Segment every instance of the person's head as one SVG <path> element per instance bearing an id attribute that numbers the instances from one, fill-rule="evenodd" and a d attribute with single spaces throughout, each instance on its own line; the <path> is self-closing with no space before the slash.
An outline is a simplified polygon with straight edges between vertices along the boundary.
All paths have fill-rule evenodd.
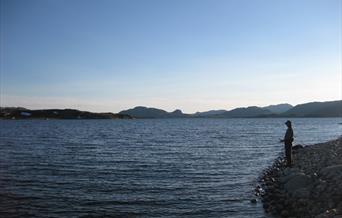
<path id="1" fill-rule="evenodd" d="M 290 120 L 287 120 L 285 123 L 287 127 L 291 127 L 292 125 Z"/>

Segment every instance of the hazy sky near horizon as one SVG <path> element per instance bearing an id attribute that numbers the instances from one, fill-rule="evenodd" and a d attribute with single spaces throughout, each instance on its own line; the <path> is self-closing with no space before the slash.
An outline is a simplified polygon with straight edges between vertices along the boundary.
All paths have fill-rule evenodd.
<path id="1" fill-rule="evenodd" d="M 337 100 L 342 98 L 342 75 L 341 71 L 342 45 L 342 0 L 213 0 L 69 0 L 1 0 L 1 55 L 0 94 L 1 106 L 24 106 L 32 109 L 41 108 L 72 108 L 95 111 L 110 111 L 114 112 L 140 105 L 160 108 L 171 111 L 178 108 L 186 112 L 204 111 L 211 109 L 231 109 L 235 107 L 254 105 L 261 106 L 286 102 L 294 104 L 316 101 Z"/>

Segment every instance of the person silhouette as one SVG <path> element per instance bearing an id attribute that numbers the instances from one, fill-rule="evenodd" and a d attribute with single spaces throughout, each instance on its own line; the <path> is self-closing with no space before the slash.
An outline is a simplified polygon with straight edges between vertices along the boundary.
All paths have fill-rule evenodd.
<path id="1" fill-rule="evenodd" d="M 284 142 L 285 147 L 285 151 L 286 163 L 288 167 L 291 167 L 292 165 L 292 143 L 294 139 L 293 138 L 293 133 L 292 124 L 290 120 L 287 120 L 285 123 L 287 127 L 286 133 L 285 134 L 284 139 L 281 140 L 281 142 Z"/>

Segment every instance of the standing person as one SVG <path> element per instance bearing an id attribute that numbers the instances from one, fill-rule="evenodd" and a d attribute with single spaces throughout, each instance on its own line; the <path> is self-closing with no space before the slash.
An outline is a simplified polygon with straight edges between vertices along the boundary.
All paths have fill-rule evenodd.
<path id="1" fill-rule="evenodd" d="M 281 142 L 284 142 L 285 147 L 285 151 L 287 166 L 290 167 L 292 166 L 292 143 L 294 139 L 293 138 L 293 132 L 292 125 L 290 120 L 287 120 L 285 123 L 287 127 L 286 133 L 285 134 L 284 139 L 281 140 Z"/>

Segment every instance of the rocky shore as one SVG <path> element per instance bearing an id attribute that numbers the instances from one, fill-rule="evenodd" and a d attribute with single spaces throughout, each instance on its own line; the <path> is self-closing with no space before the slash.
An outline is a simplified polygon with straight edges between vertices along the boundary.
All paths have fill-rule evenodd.
<path id="1" fill-rule="evenodd" d="M 289 168 L 285 166 L 285 162 L 283 158 L 278 158 L 269 169 L 265 170 L 260 179 L 260 184 L 256 187 L 255 194 L 261 197 L 265 211 L 275 217 L 313 217 L 317 218 L 330 217 L 342 217 L 342 136 L 339 139 L 323 143 L 305 146 L 299 145 L 294 146 L 293 151 L 293 167 Z"/>

